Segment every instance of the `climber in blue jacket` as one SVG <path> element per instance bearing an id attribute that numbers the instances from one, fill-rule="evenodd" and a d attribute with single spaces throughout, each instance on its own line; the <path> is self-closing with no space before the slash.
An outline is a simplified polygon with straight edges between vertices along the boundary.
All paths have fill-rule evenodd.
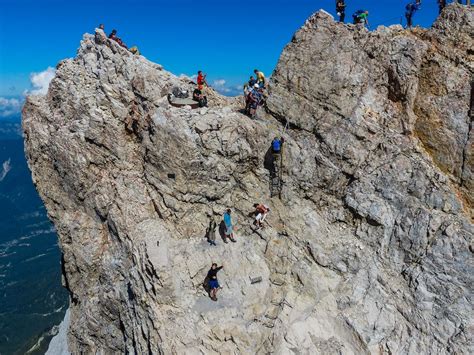
<path id="1" fill-rule="evenodd" d="M 421 6 L 421 0 L 415 0 L 417 1 L 412 1 L 406 5 L 406 12 L 405 14 L 407 22 L 407 28 L 411 28 L 413 23 L 412 22 L 415 12 L 419 10 Z"/>

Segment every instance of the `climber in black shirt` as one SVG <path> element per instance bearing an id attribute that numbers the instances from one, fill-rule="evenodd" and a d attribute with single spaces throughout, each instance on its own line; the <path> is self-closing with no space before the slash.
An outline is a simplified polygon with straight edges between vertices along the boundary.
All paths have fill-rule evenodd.
<path id="1" fill-rule="evenodd" d="M 209 270 L 207 275 L 208 283 L 210 291 L 209 293 L 210 297 L 213 301 L 217 301 L 217 297 L 216 296 L 218 288 L 220 287 L 217 278 L 217 272 L 221 270 L 224 266 L 217 267 L 217 263 L 213 263 L 210 270 Z"/>
<path id="2" fill-rule="evenodd" d="M 339 22 L 341 22 L 343 23 L 345 19 L 345 11 L 346 5 L 344 0 L 337 0 L 336 3 L 336 10 L 337 14 L 339 17 Z"/>
<path id="3" fill-rule="evenodd" d="M 203 95 L 201 90 L 198 88 L 196 88 L 193 93 L 193 100 L 198 102 L 199 103 L 199 107 L 206 107 L 207 105 L 207 97 Z"/>

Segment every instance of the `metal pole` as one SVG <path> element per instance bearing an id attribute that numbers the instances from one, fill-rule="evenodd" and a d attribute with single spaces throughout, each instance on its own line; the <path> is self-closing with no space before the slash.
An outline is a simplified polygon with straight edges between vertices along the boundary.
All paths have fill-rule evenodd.
<path id="1" fill-rule="evenodd" d="M 283 161 L 283 153 L 284 153 L 283 149 L 284 143 L 282 144 L 281 145 L 280 160 L 279 183 L 279 198 L 281 201 L 282 191 L 282 179 Z"/>

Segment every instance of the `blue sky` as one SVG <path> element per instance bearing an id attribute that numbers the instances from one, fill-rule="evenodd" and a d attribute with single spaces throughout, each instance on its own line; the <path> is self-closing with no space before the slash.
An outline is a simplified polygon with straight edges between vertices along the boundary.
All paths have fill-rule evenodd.
<path id="1" fill-rule="evenodd" d="M 0 0 L 0 98 L 10 98 L 20 96 L 27 90 L 31 90 L 30 75 L 54 66 L 63 58 L 73 57 L 84 32 L 92 32 L 99 23 L 105 23 L 107 33 L 114 28 L 118 29 L 118 34 L 129 46 L 138 45 L 143 55 L 176 74 L 194 74 L 199 68 L 207 73 L 209 82 L 225 80 L 225 86 L 232 89 L 246 80 L 256 66 L 270 75 L 285 44 L 289 42 L 293 34 L 311 14 L 321 8 L 334 13 L 335 0 L 166 0 L 135 0 L 97 1 L 85 0 L 76 1 L 64 0 Z M 347 0 L 348 7 L 346 19 L 350 20 L 352 12 L 360 8 L 369 10 L 371 25 L 399 23 L 408 0 Z M 424 0 L 422 10 L 416 15 L 415 22 L 429 28 L 437 14 L 436 0 Z"/>

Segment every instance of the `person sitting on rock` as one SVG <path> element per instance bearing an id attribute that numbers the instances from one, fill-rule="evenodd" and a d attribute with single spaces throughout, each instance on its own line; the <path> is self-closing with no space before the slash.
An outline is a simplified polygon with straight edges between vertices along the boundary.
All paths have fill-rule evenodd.
<path id="1" fill-rule="evenodd" d="M 368 18 L 369 12 L 366 10 L 359 10 L 353 15 L 354 23 L 355 24 L 363 24 L 368 27 L 369 25 Z"/>
<path id="2" fill-rule="evenodd" d="M 132 46 L 129 50 L 132 54 L 136 55 L 140 55 L 140 54 L 139 50 L 137 46 Z"/>
<path id="3" fill-rule="evenodd" d="M 204 87 L 205 86 L 209 86 L 206 80 L 206 74 L 203 74 L 201 70 L 198 71 L 197 81 L 198 89 L 202 91 Z"/>
<path id="4" fill-rule="evenodd" d="M 221 270 L 223 267 L 223 265 L 219 267 L 218 267 L 216 263 L 213 263 L 210 270 L 208 272 L 206 277 L 208 281 L 209 289 L 209 294 L 210 298 L 214 301 L 217 301 L 217 290 L 218 290 L 220 286 L 217 277 L 217 272 Z"/>
<path id="5" fill-rule="evenodd" d="M 125 44 L 116 34 L 117 34 L 117 30 L 113 29 L 108 38 L 113 40 L 118 43 L 121 47 L 128 49 L 128 48 Z"/>
<path id="6" fill-rule="evenodd" d="M 266 82 L 265 76 L 263 72 L 258 70 L 259 69 L 254 69 L 254 73 L 256 74 L 257 78 L 257 83 L 261 88 L 265 88 Z"/>
<path id="7" fill-rule="evenodd" d="M 227 209 L 227 210 L 224 214 L 223 220 L 224 220 L 225 227 L 224 238 L 224 242 L 228 244 L 227 239 L 228 237 L 232 242 L 236 242 L 236 240 L 234 238 L 233 227 L 231 215 L 231 209 Z"/>
<path id="8" fill-rule="evenodd" d="M 207 97 L 203 95 L 201 90 L 200 90 L 198 86 L 193 92 L 193 100 L 198 102 L 199 103 L 199 107 L 206 107 L 207 105 Z"/>
<path id="9" fill-rule="evenodd" d="M 258 227 L 258 228 L 262 228 L 263 227 L 263 223 L 270 209 L 267 205 L 261 204 L 254 204 L 256 219 L 255 217 L 254 225 Z"/>

